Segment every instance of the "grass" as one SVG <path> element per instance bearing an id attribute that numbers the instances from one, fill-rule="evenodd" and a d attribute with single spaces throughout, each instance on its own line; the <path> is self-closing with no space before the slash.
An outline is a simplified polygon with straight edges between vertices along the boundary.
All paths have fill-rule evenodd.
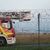
<path id="1" fill-rule="evenodd" d="M 37 43 L 38 41 L 38 35 L 36 34 L 29 34 L 23 33 L 25 34 L 20 33 L 22 34 L 18 34 L 16 35 L 17 43 L 27 43 L 28 44 L 33 43 Z"/>
<path id="2" fill-rule="evenodd" d="M 12 46 L 6 45 L 8 46 L 3 46 L 1 47 L 0 45 L 0 50 L 50 50 L 50 46 L 41 46 L 37 47 L 39 46 L 32 46 L 34 45 L 30 46 L 25 44 L 29 44 L 38 43 L 38 34 L 17 34 L 16 38 L 17 42 L 15 45 L 10 45 Z M 50 43 L 50 34 L 41 34 L 40 37 L 40 43 Z M 26 46 L 25 47 L 25 45 L 26 45 Z"/>
<path id="3" fill-rule="evenodd" d="M 50 50 L 50 46 L 40 46 L 42 47 L 34 46 L 27 46 L 19 45 L 15 45 L 17 46 L 12 46 L 0 47 L 0 50 Z"/>
<path id="4" fill-rule="evenodd" d="M 22 34 L 17 34 L 16 39 L 17 39 L 17 43 L 28 43 L 26 44 L 31 43 L 38 43 L 38 34 L 34 33 L 36 34 L 31 33 L 33 34 L 29 34 L 23 33 L 25 34 L 20 33 Z M 39 40 L 40 38 L 40 43 L 50 43 L 50 33 L 46 34 L 40 34 Z"/>

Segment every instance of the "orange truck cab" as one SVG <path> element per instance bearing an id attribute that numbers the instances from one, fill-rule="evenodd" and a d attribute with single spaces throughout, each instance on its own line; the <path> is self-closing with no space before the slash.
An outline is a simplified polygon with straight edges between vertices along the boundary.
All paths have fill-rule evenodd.
<path id="1" fill-rule="evenodd" d="M 13 28 L 11 19 L 7 18 L 0 18 L 0 45 L 12 44 L 16 43 L 16 38 L 14 28 Z"/>

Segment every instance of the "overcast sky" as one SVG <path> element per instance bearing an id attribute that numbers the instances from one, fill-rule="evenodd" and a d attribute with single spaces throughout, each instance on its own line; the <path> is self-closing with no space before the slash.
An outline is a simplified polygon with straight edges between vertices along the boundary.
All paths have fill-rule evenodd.
<path id="1" fill-rule="evenodd" d="M 21 10 L 22 9 L 50 9 L 50 0 L 0 0 L 0 10 L 3 9 L 1 10 L 6 10 L 17 9 Z"/>

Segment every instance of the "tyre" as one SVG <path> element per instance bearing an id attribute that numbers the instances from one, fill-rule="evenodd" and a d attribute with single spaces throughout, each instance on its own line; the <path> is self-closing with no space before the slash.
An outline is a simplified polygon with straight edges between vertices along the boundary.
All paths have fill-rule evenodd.
<path id="1" fill-rule="evenodd" d="M 7 44 L 6 39 L 4 37 L 0 37 L 0 45 L 2 46 L 6 46 Z"/>

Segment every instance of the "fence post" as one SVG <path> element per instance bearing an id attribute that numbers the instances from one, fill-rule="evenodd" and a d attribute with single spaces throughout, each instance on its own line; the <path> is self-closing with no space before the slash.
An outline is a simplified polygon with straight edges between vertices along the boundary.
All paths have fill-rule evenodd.
<path id="1" fill-rule="evenodd" d="M 40 13 L 38 13 L 38 46 L 40 46 Z"/>

